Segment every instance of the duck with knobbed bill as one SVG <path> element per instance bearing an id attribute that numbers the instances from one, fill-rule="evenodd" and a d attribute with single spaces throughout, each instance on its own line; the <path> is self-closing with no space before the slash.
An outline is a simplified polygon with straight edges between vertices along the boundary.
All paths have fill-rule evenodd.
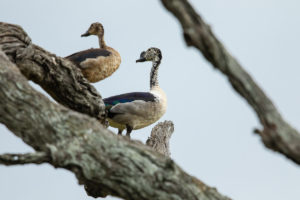
<path id="1" fill-rule="evenodd" d="M 127 131 L 126 136 L 130 137 L 132 130 L 140 129 L 152 124 L 160 119 L 166 111 L 167 105 L 167 101 L 166 96 L 164 92 L 160 87 L 158 81 L 158 70 L 161 62 L 162 56 L 161 51 L 157 48 L 150 48 L 146 51 L 144 51 L 140 54 L 140 58 L 135 62 L 139 62 L 152 61 L 152 67 L 150 75 L 150 92 L 136 92 L 128 93 L 110 97 L 103 99 L 107 110 L 107 116 L 110 126 L 118 128 L 118 133 L 120 136 L 125 128 Z"/>
<path id="2" fill-rule="evenodd" d="M 65 58 L 71 61 L 81 69 L 84 76 L 87 79 L 92 83 L 100 81 L 108 77 L 114 73 L 118 69 L 121 62 L 121 58 L 119 53 L 111 47 L 107 46 L 104 40 L 104 29 L 101 23 L 96 22 L 90 25 L 89 29 L 85 33 L 80 36 L 85 37 L 92 35 L 98 36 L 100 48 L 93 48 L 75 53 Z"/>

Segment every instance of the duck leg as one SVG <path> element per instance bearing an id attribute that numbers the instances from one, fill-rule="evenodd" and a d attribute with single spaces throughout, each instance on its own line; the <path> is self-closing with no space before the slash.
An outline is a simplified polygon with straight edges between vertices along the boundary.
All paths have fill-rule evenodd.
<path id="1" fill-rule="evenodd" d="M 124 131 L 122 129 L 118 129 L 118 135 L 122 135 L 122 131 Z"/>
<path id="2" fill-rule="evenodd" d="M 130 137 L 130 133 L 132 132 L 133 128 L 131 126 L 127 125 L 126 124 L 127 133 L 126 131 L 126 135 L 129 139 Z"/>

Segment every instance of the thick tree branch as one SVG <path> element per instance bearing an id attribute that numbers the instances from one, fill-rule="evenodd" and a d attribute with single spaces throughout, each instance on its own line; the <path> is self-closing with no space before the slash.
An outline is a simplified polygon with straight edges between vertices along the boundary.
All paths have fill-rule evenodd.
<path id="1" fill-rule="evenodd" d="M 261 137 L 263 142 L 267 147 L 283 154 L 298 164 L 300 164 L 300 134 L 284 120 L 272 102 L 250 76 L 241 66 L 238 62 L 225 48 L 215 36 L 210 28 L 197 13 L 189 3 L 187 0 L 161 0 L 166 9 L 173 13 L 180 23 L 184 33 L 185 40 L 188 46 L 193 46 L 201 51 L 204 56 L 214 67 L 222 72 L 228 79 L 233 87 L 250 105 L 255 111 L 263 127 L 261 131 L 255 130 Z"/>
<path id="2" fill-rule="evenodd" d="M 20 26 L 0 22 L 0 48 L 4 51 L 11 61 L 15 63 L 21 71 L 28 79 L 33 81 L 38 84 L 44 89 L 59 103 L 79 112 L 84 113 L 101 120 L 104 113 L 104 105 L 100 95 L 93 86 L 92 87 L 83 76 L 80 70 L 70 62 L 44 50 L 40 47 L 32 43 L 30 38 Z"/>
<path id="3" fill-rule="evenodd" d="M 0 155 L 0 164 L 7 165 L 7 166 L 11 165 L 15 165 L 32 164 L 40 164 L 48 162 L 50 162 L 50 157 L 44 152 L 36 152 L 36 153 L 18 154 L 4 154 Z"/>
<path id="4" fill-rule="evenodd" d="M 23 139 L 23 141 L 38 151 L 48 153 L 50 156 L 49 163 L 54 166 L 67 169 L 75 173 L 80 184 L 84 184 L 89 195 L 96 197 L 104 196 L 108 194 L 130 200 L 156 199 L 161 200 L 178 200 L 182 199 L 197 200 L 228 200 L 228 198 L 221 195 L 213 188 L 207 186 L 200 181 L 186 173 L 169 158 L 162 155 L 154 151 L 150 148 L 138 142 L 134 142 L 122 137 L 115 135 L 103 127 L 97 120 L 85 115 L 70 110 L 58 104 L 52 102 L 32 88 L 24 77 L 20 73 L 17 67 L 12 64 L 0 50 L 0 122 L 4 124 L 17 136 Z"/>
<path id="5" fill-rule="evenodd" d="M 166 156 L 170 156 L 169 141 L 174 131 L 174 124 L 171 122 L 173 121 L 166 121 L 158 123 L 153 129 L 152 129 L 150 137 L 147 139 L 146 144 L 151 147 L 156 151 Z"/>

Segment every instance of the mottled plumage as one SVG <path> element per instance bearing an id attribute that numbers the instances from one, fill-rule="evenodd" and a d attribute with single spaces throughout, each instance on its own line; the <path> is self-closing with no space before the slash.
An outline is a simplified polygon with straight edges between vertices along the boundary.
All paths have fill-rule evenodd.
<path id="1" fill-rule="evenodd" d="M 82 34 L 82 37 L 93 35 L 97 35 L 99 40 L 99 44 L 100 48 L 94 49 L 94 48 L 78 52 L 66 57 L 69 60 L 75 64 L 81 69 L 84 76 L 87 79 L 91 82 L 97 82 L 102 80 L 108 77 L 117 70 L 121 62 L 121 58 L 118 52 L 112 48 L 106 45 L 104 38 L 104 29 L 101 23 L 93 23 L 90 27 L 86 33 Z"/>
<path id="2" fill-rule="evenodd" d="M 71 61 L 79 67 L 81 68 L 80 64 L 81 62 L 86 60 L 90 58 L 96 58 L 100 56 L 106 57 L 112 55 L 110 54 L 112 53 L 105 49 L 98 49 L 92 48 L 90 49 L 78 52 L 66 57 L 67 59 Z"/>

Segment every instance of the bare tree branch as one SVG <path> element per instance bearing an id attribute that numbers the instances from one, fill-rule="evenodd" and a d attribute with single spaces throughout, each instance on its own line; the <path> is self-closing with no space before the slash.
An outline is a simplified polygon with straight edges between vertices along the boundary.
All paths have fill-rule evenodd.
<path id="1" fill-rule="evenodd" d="M 11 165 L 15 165 L 32 164 L 41 164 L 46 162 L 50 162 L 50 157 L 44 152 L 34 152 L 36 153 L 18 154 L 4 154 L 0 155 L 0 164 L 7 165 L 7 166 Z"/>
<path id="2" fill-rule="evenodd" d="M 173 121 L 166 121 L 158 123 L 153 129 L 152 129 L 150 137 L 147 139 L 146 144 L 151 147 L 156 151 L 166 156 L 170 156 L 169 141 L 174 131 L 174 124 L 171 122 Z"/>
<path id="3" fill-rule="evenodd" d="M 2 123 L 17 136 L 23 139 L 23 141 L 38 151 L 47 153 L 50 156 L 49 163 L 56 167 L 64 168 L 73 172 L 76 176 L 80 184 L 84 184 L 88 194 L 94 197 L 102 197 L 108 194 L 130 200 L 156 199 L 161 200 L 178 200 L 183 199 L 196 200 L 228 200 L 228 198 L 218 193 L 215 189 L 205 185 L 200 181 L 186 173 L 169 158 L 162 155 L 154 151 L 150 148 L 138 142 L 134 142 L 122 137 L 116 135 L 107 130 L 95 119 L 88 116 L 73 111 L 58 104 L 54 103 L 36 91 L 29 85 L 27 81 L 20 73 L 17 67 L 12 64 L 0 50 L 0 122 Z"/>
<path id="4" fill-rule="evenodd" d="M 255 132 L 260 135 L 265 146 L 273 150 L 281 153 L 295 162 L 295 163 L 300 164 L 300 134 L 284 120 L 272 102 L 250 76 L 242 67 L 238 62 L 225 48 L 213 33 L 211 29 L 196 12 L 187 0 L 161 0 L 166 9 L 170 11 L 179 21 L 182 27 L 185 40 L 188 46 L 193 46 L 201 51 L 204 56 L 214 67 L 222 72 L 228 79 L 235 90 L 246 100 L 256 113 L 263 127 L 262 131 L 256 130 Z"/>
<path id="5" fill-rule="evenodd" d="M 100 95 L 93 86 L 92 87 L 83 76 L 80 70 L 70 62 L 44 50 L 40 47 L 32 43 L 30 38 L 20 26 L 0 22 L 0 48 L 4 51 L 11 61 L 15 63 L 27 79 L 31 80 L 40 85 L 44 89 L 59 103 L 79 112 L 84 113 L 102 120 L 104 113 L 104 105 Z"/>

